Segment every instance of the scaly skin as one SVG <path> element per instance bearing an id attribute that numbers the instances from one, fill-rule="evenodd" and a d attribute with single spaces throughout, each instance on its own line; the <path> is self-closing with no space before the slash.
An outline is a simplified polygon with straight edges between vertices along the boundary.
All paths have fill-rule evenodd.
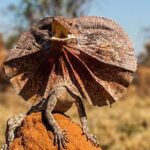
<path id="1" fill-rule="evenodd" d="M 61 112 L 64 112 L 70 108 L 73 102 L 74 103 L 75 101 L 78 111 L 82 126 L 83 131 L 89 141 L 90 140 L 95 146 L 99 146 L 99 145 L 96 138 L 93 134 L 90 133 L 87 123 L 87 119 L 84 106 L 82 102 L 81 98 L 75 95 L 69 91 L 64 87 L 59 87 L 58 90 L 53 93 L 49 96 L 47 100 L 44 100 L 40 103 L 35 106 L 31 106 L 33 107 L 26 113 L 17 115 L 13 117 L 8 120 L 7 125 L 6 139 L 7 143 L 3 145 L 3 146 L 2 150 L 7 150 L 9 147 L 10 143 L 14 140 L 15 134 L 16 133 L 14 133 L 17 128 L 20 127 L 23 120 L 26 116 L 26 115 L 31 113 L 45 110 L 44 111 L 45 116 L 49 124 L 53 131 L 54 135 L 54 143 L 55 145 L 58 144 L 58 149 L 64 148 L 65 150 L 67 147 L 67 142 L 69 142 L 69 138 L 67 136 L 67 132 L 59 127 L 59 126 L 51 113 L 56 111 L 58 112 L 59 107 L 62 107 L 62 105 L 59 105 L 64 101 L 68 101 L 70 104 L 70 106 L 62 109 Z"/>
<path id="2" fill-rule="evenodd" d="M 76 103 L 78 110 L 83 130 L 86 136 L 94 145 L 98 146 L 98 143 L 95 137 L 89 132 L 85 110 L 82 101 L 86 98 L 92 105 L 101 106 L 113 103 L 120 98 L 131 82 L 136 68 L 136 61 L 132 44 L 127 35 L 119 25 L 115 22 L 113 20 L 102 17 L 91 17 L 72 18 L 58 17 L 47 17 L 36 23 L 26 32 L 22 34 L 15 48 L 11 50 L 8 58 L 5 63 L 5 70 L 16 90 L 26 101 L 37 102 L 37 99 L 41 101 L 37 106 L 33 106 L 29 112 L 36 111 L 41 111 L 41 109 L 45 111 L 45 116 L 53 130 L 55 138 L 55 144 L 58 144 L 58 148 L 66 147 L 66 142 L 68 141 L 66 133 L 58 125 L 53 117 L 52 112 L 58 112 L 63 113 L 69 109 L 72 103 Z M 9 147 L 9 141 L 12 141 L 14 136 L 13 133 L 16 127 L 20 126 L 23 117 L 16 122 L 14 118 L 12 125 L 8 125 L 9 131 L 8 135 L 9 139 L 7 143 Z"/>

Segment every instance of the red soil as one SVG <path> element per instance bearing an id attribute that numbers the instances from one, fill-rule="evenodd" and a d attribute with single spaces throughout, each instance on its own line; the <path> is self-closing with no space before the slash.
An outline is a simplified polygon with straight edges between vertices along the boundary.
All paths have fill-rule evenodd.
<path id="1" fill-rule="evenodd" d="M 43 123 L 42 118 L 41 113 L 32 113 L 32 114 L 28 116 L 25 118 L 21 127 L 18 131 L 17 136 L 13 142 L 10 147 L 10 150 L 58 150 L 58 147 L 53 145 L 54 138 L 53 133 L 49 130 L 47 130 L 47 129 Z M 85 134 L 84 136 L 80 126 L 70 120 L 70 118 L 60 114 L 54 114 L 54 116 L 61 128 L 66 130 L 69 138 L 70 138 L 69 144 L 68 142 L 67 145 L 67 150 L 102 150 L 101 148 L 97 148 L 91 144 L 91 142 L 86 139 Z"/>

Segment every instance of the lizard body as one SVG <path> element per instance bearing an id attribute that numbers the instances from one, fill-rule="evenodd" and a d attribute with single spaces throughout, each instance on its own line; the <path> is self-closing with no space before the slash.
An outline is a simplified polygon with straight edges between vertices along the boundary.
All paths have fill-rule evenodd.
<path id="1" fill-rule="evenodd" d="M 5 70 L 16 90 L 26 101 L 31 101 L 33 105 L 27 114 L 36 111 L 43 111 L 49 123 L 53 130 L 55 139 L 55 144 L 58 144 L 59 148 L 63 147 L 66 148 L 66 143 L 68 140 L 66 132 L 61 129 L 53 117 L 52 112 L 57 112 L 64 113 L 70 108 L 73 103 L 76 103 L 83 130 L 86 136 L 94 145 L 99 146 L 95 136 L 88 131 L 87 118 L 83 102 L 84 99 L 88 100 L 92 105 L 102 106 L 107 105 L 107 102 L 111 104 L 121 97 L 124 92 L 129 85 L 133 78 L 134 73 L 136 69 L 136 60 L 134 56 L 133 47 L 128 37 L 121 27 L 115 22 L 109 19 L 101 17 L 85 17 L 70 19 L 72 18 L 56 17 L 47 17 L 36 23 L 26 32 L 21 35 L 17 44 L 16 48 L 12 49 L 8 58 L 5 63 Z M 21 123 L 25 115 L 20 115 L 22 116 L 12 118 L 8 122 L 7 143 L 8 145 L 13 140 L 14 136 L 13 132 Z"/>

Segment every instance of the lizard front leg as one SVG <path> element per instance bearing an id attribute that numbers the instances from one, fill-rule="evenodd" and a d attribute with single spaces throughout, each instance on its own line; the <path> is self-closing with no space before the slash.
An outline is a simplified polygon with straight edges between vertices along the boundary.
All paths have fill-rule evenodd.
<path id="1" fill-rule="evenodd" d="M 1 150 L 8 150 L 9 148 L 10 143 L 14 140 L 16 128 L 17 130 L 18 126 L 19 128 L 21 124 L 26 115 L 25 113 L 21 113 L 23 114 L 16 115 L 8 119 L 7 123 L 6 138 L 6 144 L 2 145 L 2 146 Z"/>
<path id="2" fill-rule="evenodd" d="M 16 131 L 17 127 L 20 127 L 23 120 L 26 116 L 26 113 L 21 113 L 23 114 L 16 115 L 8 119 L 7 124 L 6 137 L 6 141 L 8 145 L 14 140 L 14 135 L 15 137 L 14 133 L 15 135 L 15 129 Z"/>
<path id="3" fill-rule="evenodd" d="M 17 128 L 21 126 L 22 122 L 26 116 L 32 113 L 33 112 L 37 112 L 42 111 L 42 105 L 44 105 L 45 101 L 44 99 L 43 101 L 36 105 L 37 106 L 32 106 L 28 112 L 26 113 L 22 113 L 9 118 L 7 122 L 6 137 L 6 144 L 3 144 L 1 149 L 0 150 L 8 150 L 9 148 L 10 143 L 14 140 L 15 136 L 15 132 Z"/>
<path id="4" fill-rule="evenodd" d="M 82 101 L 81 98 L 77 97 L 79 98 L 76 98 L 76 104 L 78 111 L 78 112 L 82 126 L 83 131 L 87 138 L 89 140 L 96 146 L 97 146 L 98 148 L 99 144 L 95 135 L 91 134 L 90 131 L 88 127 L 87 118 L 84 106 Z"/>
<path id="5" fill-rule="evenodd" d="M 49 124 L 52 128 L 54 133 L 54 145 L 58 144 L 58 149 L 59 149 L 63 148 L 61 147 L 66 148 L 66 142 L 70 141 L 69 140 L 68 138 L 65 130 L 62 131 L 58 125 L 52 114 L 52 112 L 57 102 L 57 96 L 56 98 L 55 94 L 52 94 L 49 98 L 47 104 L 46 110 L 45 113 L 47 120 Z"/>

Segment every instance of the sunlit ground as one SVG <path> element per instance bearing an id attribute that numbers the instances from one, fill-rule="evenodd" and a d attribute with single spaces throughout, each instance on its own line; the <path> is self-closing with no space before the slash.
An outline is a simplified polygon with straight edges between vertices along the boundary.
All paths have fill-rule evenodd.
<path id="1" fill-rule="evenodd" d="M 150 141 L 149 143 L 150 135 L 150 97 L 144 97 L 144 98 L 137 96 L 135 89 L 131 87 L 124 98 L 113 105 L 112 108 L 106 107 L 98 108 L 87 105 L 86 108 L 88 116 L 89 124 L 92 132 L 97 136 L 101 146 L 105 150 L 150 150 Z M 4 141 L 5 125 L 8 117 L 18 113 L 27 110 L 27 107 L 23 101 L 19 100 L 20 98 L 14 94 L 14 91 L 10 90 L 7 94 L 3 93 L 0 93 L 0 103 L 3 103 L 0 106 L 1 113 L 0 114 L 0 118 L 1 122 L 0 127 L 0 146 Z M 76 109 L 74 105 L 67 113 L 69 115 L 74 119 L 72 120 L 79 122 L 79 121 Z"/>

